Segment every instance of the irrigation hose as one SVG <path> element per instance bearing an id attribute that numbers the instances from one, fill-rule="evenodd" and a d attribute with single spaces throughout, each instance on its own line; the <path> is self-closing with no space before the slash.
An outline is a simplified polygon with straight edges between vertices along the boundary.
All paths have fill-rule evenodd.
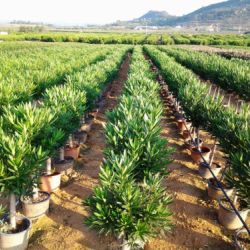
<path id="1" fill-rule="evenodd" d="M 220 188 L 224 195 L 226 199 L 229 203 L 231 207 L 234 211 L 239 219 L 240 220 L 247 231 L 250 236 L 250 230 L 246 223 L 242 218 L 240 214 L 229 197 L 220 183 L 220 182 L 216 176 L 214 174 L 212 170 L 210 165 L 208 163 L 204 158 L 201 152 L 199 152 L 200 155 L 203 161 L 207 166 L 214 179 L 215 179 L 218 186 Z M 191 133 L 187 127 L 185 121 L 184 124 L 189 133 L 192 141 L 193 139 Z M 168 86 L 166 83 L 165 84 Z"/>

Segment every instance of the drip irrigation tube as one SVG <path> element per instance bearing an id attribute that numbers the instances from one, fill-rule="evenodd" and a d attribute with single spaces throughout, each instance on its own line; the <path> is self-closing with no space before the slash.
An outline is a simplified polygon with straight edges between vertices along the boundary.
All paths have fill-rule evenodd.
<path id="1" fill-rule="evenodd" d="M 250 230 L 246 223 L 242 218 L 238 211 L 229 197 L 225 191 L 217 177 L 214 174 L 212 170 L 210 165 L 209 164 L 204 158 L 201 152 L 199 152 L 201 156 L 203 161 L 204 161 L 213 177 L 215 179 L 218 186 L 220 188 L 224 195 L 226 199 L 229 203 L 231 207 L 234 211 L 239 219 L 240 220 L 250 236 Z M 190 136 L 192 141 L 193 141 L 193 137 L 192 137 L 191 133 L 187 127 L 185 121 L 184 124 L 189 133 Z M 164 83 L 168 86 L 166 83 L 166 82 Z"/>

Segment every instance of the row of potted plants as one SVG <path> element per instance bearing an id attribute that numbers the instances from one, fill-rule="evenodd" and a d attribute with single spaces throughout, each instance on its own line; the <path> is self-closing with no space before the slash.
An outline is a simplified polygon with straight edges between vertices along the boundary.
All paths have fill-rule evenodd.
<path id="1" fill-rule="evenodd" d="M 241 228 L 243 224 L 229 202 L 223 198 L 226 192 L 228 197 L 234 193 L 236 198 L 232 202 L 243 220 L 246 221 L 249 210 L 249 178 L 250 174 L 249 155 L 249 143 L 248 139 L 250 134 L 248 116 L 244 114 L 239 115 L 232 111 L 224 108 L 220 99 L 215 101 L 211 96 L 207 95 L 208 88 L 199 81 L 192 72 L 186 69 L 174 61 L 174 59 L 154 48 L 145 47 L 145 51 L 150 55 L 152 59 L 159 67 L 168 85 L 166 89 L 166 98 L 170 106 L 175 109 L 176 120 L 185 122 L 187 133 L 195 143 L 195 147 L 191 148 L 191 151 L 196 150 L 199 154 L 199 158 L 203 155 L 201 161 L 199 169 L 201 174 L 205 169 L 213 171 L 213 177 L 217 174 L 220 168 L 216 165 L 212 165 L 212 159 L 206 158 L 206 154 L 199 145 L 200 142 L 197 128 L 203 127 L 217 137 L 227 157 L 227 165 L 221 180 L 217 182 L 218 178 L 212 178 L 208 180 L 208 193 L 211 198 L 219 199 L 220 208 L 218 214 L 219 221 L 227 228 L 233 230 Z M 196 132 L 192 135 L 188 130 L 188 124 L 190 121 Z M 224 193 L 219 187 L 223 187 Z M 229 186 L 234 188 L 234 192 Z"/>
<path id="2" fill-rule="evenodd" d="M 219 200 L 220 205 L 220 209 L 218 215 L 219 221 L 225 226 L 229 229 L 240 229 L 236 231 L 234 237 L 236 249 L 239 250 L 248 249 L 250 243 L 248 236 L 249 232 L 245 229 L 241 229 L 242 223 L 235 214 L 232 209 L 228 213 L 228 208 L 224 206 L 223 201 L 220 200 L 224 198 L 224 194 L 231 198 L 234 191 L 233 186 L 229 183 L 228 179 L 224 177 L 225 168 L 222 173 L 222 167 L 218 164 L 213 162 L 213 158 L 216 146 L 215 143 L 212 152 L 212 156 L 210 156 L 210 148 L 202 146 L 201 148 L 205 148 L 208 149 L 205 156 L 204 153 L 204 149 L 202 154 L 196 154 L 194 158 L 194 148 L 197 153 L 197 146 L 192 146 L 192 141 L 195 137 L 192 138 L 191 131 L 189 127 L 191 122 L 187 122 L 186 119 L 176 117 L 176 121 L 185 142 L 185 146 L 191 151 L 191 156 L 194 161 L 199 164 L 198 172 L 202 177 L 208 181 L 207 191 L 210 198 Z M 166 97 L 166 103 L 171 109 L 174 106 L 173 112 L 176 116 L 177 108 L 174 101 L 169 99 L 171 94 L 167 91 L 165 91 L 165 85 L 162 90 L 162 94 L 165 99 Z M 246 220 L 248 213 L 248 209 L 238 212 L 243 220 Z M 200 144 L 202 145 L 204 141 L 200 140 Z M 237 197 L 234 201 L 235 204 Z M 227 182 L 225 184 L 225 178 Z M 223 190 L 220 188 L 222 186 Z M 180 108 L 180 105 L 177 106 Z"/>
<path id="3" fill-rule="evenodd" d="M 92 228 L 97 230 L 101 233 L 110 234 L 114 235 L 121 243 L 123 249 L 134 249 L 143 248 L 149 237 L 159 236 L 159 231 L 170 230 L 170 214 L 168 206 L 171 201 L 162 185 L 162 180 L 167 174 L 166 166 L 170 161 L 170 155 L 173 150 L 167 147 L 167 142 L 160 135 L 160 123 L 162 111 L 162 106 L 159 95 L 159 87 L 152 74 L 148 63 L 144 57 L 141 48 L 135 47 L 132 57 L 128 78 L 125 84 L 123 93 L 120 98 L 118 106 L 112 111 L 107 113 L 108 122 L 105 129 L 107 145 L 105 153 L 105 158 L 100 171 L 100 185 L 94 189 L 94 194 L 82 203 L 88 206 L 91 212 L 85 223 Z"/>
<path id="4" fill-rule="evenodd" d="M 86 89 L 82 87 L 79 81 L 76 85 L 71 82 L 66 84 L 47 89 L 40 104 L 36 106 L 29 104 L 21 104 L 15 107 L 11 106 L 4 108 L 3 115 L 0 126 L 1 145 L 0 154 L 1 159 L 0 170 L 0 183 L 1 193 L 7 195 L 10 201 L 9 211 L 9 215 L 1 220 L 0 245 L 0 249 L 26 249 L 28 242 L 28 234 L 31 224 L 30 219 L 34 219 L 38 218 L 48 210 L 49 204 L 50 192 L 59 187 L 60 184 L 60 172 L 67 170 L 70 164 L 72 166 L 74 158 L 77 158 L 79 153 L 79 146 L 73 143 L 71 134 L 78 128 L 82 115 L 88 108 L 93 101 L 86 99 L 86 95 L 92 88 Z M 110 75 L 117 71 L 117 66 L 121 63 L 128 48 L 120 48 L 106 60 L 106 63 L 112 65 L 106 72 L 106 80 L 108 81 Z M 16 202 L 20 196 L 24 214 L 28 217 L 16 216 Z M 59 158 L 55 158 L 53 161 L 55 167 L 59 172 L 55 172 L 51 170 L 51 159 L 56 153 L 58 148 L 65 144 L 69 137 L 67 145 L 61 148 Z M 99 87 L 97 83 L 92 85 L 96 92 L 96 97 L 100 94 L 104 86 L 104 82 L 101 82 Z M 100 80 L 99 73 L 89 71 L 89 74 L 96 75 L 91 79 L 95 82 Z M 46 160 L 46 168 L 43 167 Z M 99 68 L 91 66 L 96 70 Z"/>
<path id="5" fill-rule="evenodd" d="M 240 60 L 229 60 L 218 55 L 212 54 L 207 54 L 203 52 L 191 51 L 189 50 L 163 47 L 159 48 L 170 56 L 174 57 L 178 62 L 186 66 L 191 69 L 196 73 L 207 79 L 214 81 L 224 89 L 234 91 L 244 99 L 246 100 L 250 100 L 250 85 L 249 81 L 250 75 L 250 71 L 248 63 L 244 63 Z"/>

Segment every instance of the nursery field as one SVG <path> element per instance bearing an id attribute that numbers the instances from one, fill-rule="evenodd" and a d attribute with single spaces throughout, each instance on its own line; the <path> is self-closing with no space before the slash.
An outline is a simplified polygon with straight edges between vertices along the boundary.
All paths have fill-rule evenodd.
<path id="1" fill-rule="evenodd" d="M 73 34 L 68 38 L 71 43 L 63 43 L 64 34 L 45 35 L 50 38 L 45 44 L 40 37 L 31 34 L 24 39 L 12 34 L 11 42 L 0 42 L 0 217 L 0 249 L 7 250 L 74 249 L 116 250 L 143 249 L 148 250 L 187 249 L 250 250 L 250 220 L 249 215 L 250 199 L 250 65 L 247 50 L 243 52 L 233 47 L 229 49 L 195 45 L 181 46 L 173 45 L 179 39 L 213 40 L 226 39 L 215 35 L 211 37 L 207 36 L 188 37 L 184 35 L 164 37 L 170 42 L 154 42 L 164 38 L 156 34 L 142 37 L 137 34 L 129 34 L 125 43 L 123 36 L 103 34 L 103 41 L 89 42 L 83 39 L 96 39 L 92 33 L 83 38 Z M 227 40 L 239 39 L 228 35 Z M 33 41 L 17 41 L 13 40 L 37 40 Z M 238 45 L 232 42 L 224 44 Z"/>
<path id="2" fill-rule="evenodd" d="M 168 45 L 174 44 L 179 45 L 183 44 L 194 45 L 206 45 L 221 46 L 237 48 L 249 49 L 250 45 L 250 35 L 227 34 L 195 34 L 167 33 L 159 30 L 159 31 L 151 33 L 137 32 L 57 32 L 25 33 L 19 32 L 15 33 L 11 33 L 8 35 L 0 35 L 0 41 L 31 41 L 54 42 L 74 42 L 96 44 L 130 44 L 137 45 L 135 44 Z"/>

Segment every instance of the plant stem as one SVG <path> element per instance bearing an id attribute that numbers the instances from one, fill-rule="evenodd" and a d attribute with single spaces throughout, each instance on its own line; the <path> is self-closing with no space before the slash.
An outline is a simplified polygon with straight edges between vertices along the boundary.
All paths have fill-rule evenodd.
<path id="1" fill-rule="evenodd" d="M 16 229 L 16 198 L 15 194 L 11 193 L 10 196 L 10 224 L 12 229 Z"/>
<path id="2" fill-rule="evenodd" d="M 196 129 L 197 139 L 196 137 L 197 143 L 197 148 L 200 153 L 200 149 L 199 136 L 199 127 L 197 127 Z"/>
<path id="3" fill-rule="evenodd" d="M 33 200 L 37 200 L 39 197 L 39 192 L 37 184 L 35 184 L 35 186 L 33 188 Z"/>
<path id="4" fill-rule="evenodd" d="M 46 174 L 49 175 L 50 175 L 52 171 L 51 170 L 51 158 L 48 158 L 46 161 Z"/>
<path id="5" fill-rule="evenodd" d="M 213 97 L 212 97 L 214 101 L 216 95 L 217 89 L 217 87 L 216 87 L 213 94 Z"/>
<path id="6" fill-rule="evenodd" d="M 59 151 L 59 157 L 60 161 L 64 161 L 64 147 L 61 147 Z"/>
<path id="7" fill-rule="evenodd" d="M 216 144 L 217 140 L 215 138 L 214 143 L 211 155 L 209 163 L 209 166 L 211 166 L 213 162 L 214 157 L 216 149 Z"/>
<path id="8" fill-rule="evenodd" d="M 218 100 L 220 95 L 220 88 L 218 88 L 217 97 L 216 95 L 216 100 Z"/>
<path id="9" fill-rule="evenodd" d="M 227 106 L 230 107 L 232 94 L 230 94 L 229 97 L 228 101 Z"/>
<path id="10" fill-rule="evenodd" d="M 196 135 L 195 131 L 195 127 L 193 127 L 193 142 L 195 146 L 195 139 Z"/>
<path id="11" fill-rule="evenodd" d="M 212 86 L 213 85 L 210 85 L 209 92 L 208 91 L 208 96 L 211 94 Z"/>
<path id="12" fill-rule="evenodd" d="M 73 148 L 73 142 L 72 133 L 69 137 L 69 147 L 72 148 Z"/>
<path id="13" fill-rule="evenodd" d="M 236 106 L 239 108 L 237 108 L 237 112 L 240 113 L 242 109 L 243 105 L 243 101 L 241 100 L 239 100 L 238 103 L 240 105 Z"/>
<path id="14" fill-rule="evenodd" d="M 238 198 L 237 194 L 235 194 L 233 202 L 234 206 L 237 202 Z"/>

